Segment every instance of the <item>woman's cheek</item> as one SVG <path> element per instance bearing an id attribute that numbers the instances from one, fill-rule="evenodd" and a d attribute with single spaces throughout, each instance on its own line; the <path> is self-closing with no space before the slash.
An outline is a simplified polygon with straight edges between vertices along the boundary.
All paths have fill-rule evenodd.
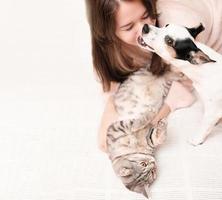
<path id="1" fill-rule="evenodd" d="M 127 43 L 128 43 L 132 45 L 136 45 L 136 33 L 132 32 L 130 32 L 129 34 L 128 32 L 127 39 Z"/>
<path id="2" fill-rule="evenodd" d="M 119 38 L 123 41 L 128 44 L 132 44 L 135 45 L 136 43 L 136 33 L 135 35 L 133 31 L 125 31 L 119 34 Z"/>

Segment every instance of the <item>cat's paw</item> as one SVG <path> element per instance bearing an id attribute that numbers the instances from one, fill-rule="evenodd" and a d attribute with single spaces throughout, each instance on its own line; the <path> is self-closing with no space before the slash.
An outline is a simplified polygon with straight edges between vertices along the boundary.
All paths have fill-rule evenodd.
<path id="1" fill-rule="evenodd" d="M 157 133 L 157 135 L 160 135 L 156 137 L 156 142 L 155 140 L 156 145 L 160 145 L 164 143 L 166 140 L 166 132 L 164 131 Z"/>
<path id="2" fill-rule="evenodd" d="M 188 143 L 193 146 L 195 146 L 202 145 L 204 142 L 204 138 L 201 136 L 196 136 L 194 137 L 194 136 L 188 139 Z"/>
<path id="3" fill-rule="evenodd" d="M 159 145 L 165 142 L 167 134 L 166 128 L 167 126 L 167 121 L 164 117 L 164 119 L 160 120 L 157 125 L 156 134 L 155 133 L 156 144 Z"/>

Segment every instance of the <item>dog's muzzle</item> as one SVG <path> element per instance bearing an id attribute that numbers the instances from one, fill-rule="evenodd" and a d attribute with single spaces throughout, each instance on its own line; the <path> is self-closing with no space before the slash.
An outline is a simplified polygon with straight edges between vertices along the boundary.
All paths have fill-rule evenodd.
<path id="1" fill-rule="evenodd" d="M 145 47 L 149 46 L 146 44 L 141 36 L 139 36 L 137 40 L 140 45 L 144 47 Z"/>
<path id="2" fill-rule="evenodd" d="M 138 44 L 144 48 L 150 51 L 154 52 L 154 49 L 146 43 L 145 42 L 141 36 L 140 35 L 137 39 Z"/>

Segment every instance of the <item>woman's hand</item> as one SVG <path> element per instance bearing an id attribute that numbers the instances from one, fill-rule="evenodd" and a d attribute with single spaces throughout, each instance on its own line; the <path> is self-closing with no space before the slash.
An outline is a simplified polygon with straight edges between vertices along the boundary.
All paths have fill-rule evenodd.
<path id="1" fill-rule="evenodd" d="M 192 83 L 189 79 L 188 80 L 184 80 L 180 82 L 174 81 L 173 82 L 171 86 L 168 94 L 165 99 L 165 103 L 160 111 L 154 119 L 152 124 L 155 124 L 161 119 L 167 116 L 170 112 L 180 108 L 187 107 L 193 104 L 195 100 L 195 98 L 191 92 L 193 90 Z M 113 97 L 114 96 L 110 95 L 107 101 L 102 117 L 99 130 L 98 137 L 98 145 L 100 150 L 104 152 L 107 152 L 106 139 L 107 130 L 110 125 L 118 119 L 118 114 L 115 109 L 113 101 Z"/>
<path id="2" fill-rule="evenodd" d="M 170 107 L 171 112 L 176 110 L 177 109 L 187 107 L 191 105 L 196 101 L 195 97 L 192 93 L 193 88 L 192 83 L 193 82 L 188 79 L 180 82 L 174 81 L 173 81 L 168 94 L 165 99 L 165 103 Z"/>
<path id="3" fill-rule="evenodd" d="M 113 101 L 113 97 L 111 94 L 108 98 L 102 117 L 99 130 L 98 137 L 98 145 L 100 150 L 106 153 L 107 151 L 107 146 L 106 142 L 107 130 L 110 125 L 118 119 L 118 114 L 115 109 Z"/>

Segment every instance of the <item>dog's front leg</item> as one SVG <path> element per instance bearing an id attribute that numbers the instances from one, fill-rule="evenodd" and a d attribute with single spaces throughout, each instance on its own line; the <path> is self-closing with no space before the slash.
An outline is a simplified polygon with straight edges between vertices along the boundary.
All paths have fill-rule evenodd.
<path id="1" fill-rule="evenodd" d="M 207 137 L 211 132 L 214 127 L 220 118 L 221 116 L 219 114 L 217 115 L 214 114 L 217 113 L 216 107 L 214 110 L 212 107 L 207 107 L 211 109 L 209 109 L 205 111 L 202 121 L 200 129 L 197 134 L 191 137 L 188 142 L 193 145 L 196 146 L 202 144 L 203 144 Z"/>

